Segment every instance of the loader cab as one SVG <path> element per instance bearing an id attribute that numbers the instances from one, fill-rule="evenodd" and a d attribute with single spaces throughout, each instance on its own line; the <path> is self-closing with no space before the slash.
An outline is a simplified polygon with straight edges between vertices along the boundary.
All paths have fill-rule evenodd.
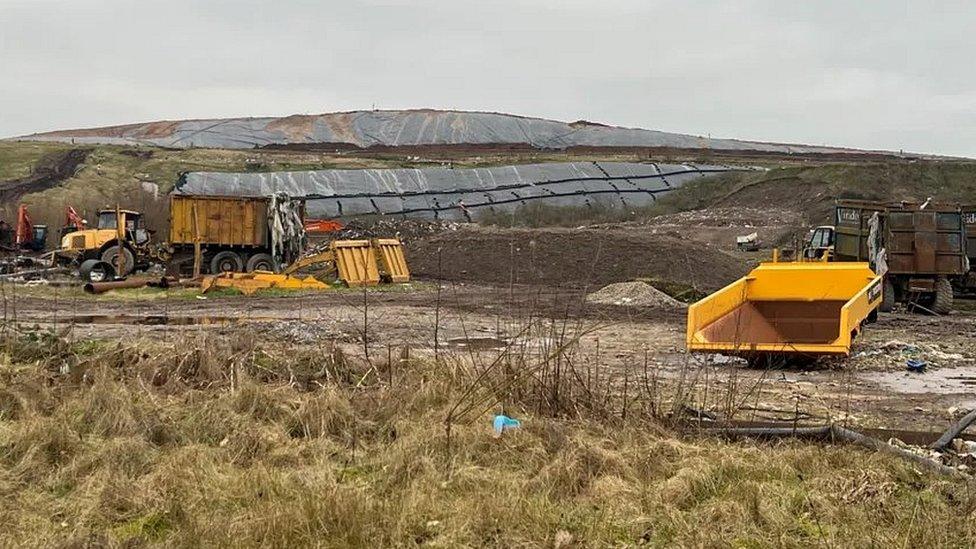
<path id="1" fill-rule="evenodd" d="M 48 228 L 47 225 L 33 225 L 33 231 L 31 240 L 22 244 L 22 247 L 27 250 L 35 252 L 41 252 L 45 249 L 48 232 Z"/>
<path id="2" fill-rule="evenodd" d="M 121 210 L 120 212 L 125 228 L 127 239 L 140 246 L 149 241 L 149 232 L 143 228 L 141 222 L 142 214 L 131 210 Z M 96 228 L 99 230 L 117 230 L 118 224 L 118 217 L 115 210 L 102 210 L 97 213 L 97 224 Z"/>
<path id="3" fill-rule="evenodd" d="M 809 237 L 803 251 L 803 258 L 807 260 L 820 260 L 833 249 L 834 243 L 835 226 L 819 226 L 811 230 Z"/>

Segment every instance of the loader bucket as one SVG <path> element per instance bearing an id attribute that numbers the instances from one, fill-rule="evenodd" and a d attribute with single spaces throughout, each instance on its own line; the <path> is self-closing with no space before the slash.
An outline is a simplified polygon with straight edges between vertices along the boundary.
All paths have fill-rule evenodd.
<path id="1" fill-rule="evenodd" d="M 797 355 L 802 356 L 849 355 L 852 341 L 869 315 L 880 305 L 882 294 L 882 280 L 869 267 L 867 263 L 777 262 L 762 264 L 740 279 L 689 307 L 688 312 L 686 342 L 690 352 L 708 352 L 750 357 L 765 355 Z"/>
<path id="2" fill-rule="evenodd" d="M 380 265 L 380 269 L 385 276 L 388 277 L 390 282 L 397 283 L 404 283 L 410 281 L 410 274 L 404 254 L 402 245 L 399 239 L 374 239 L 372 242 L 373 247 Z"/>
<path id="3" fill-rule="evenodd" d="M 332 241 L 331 247 L 339 279 L 343 280 L 349 287 L 360 286 L 370 286 L 379 284 L 380 277 L 375 256 L 369 240 L 345 240 L 341 241 Z"/>

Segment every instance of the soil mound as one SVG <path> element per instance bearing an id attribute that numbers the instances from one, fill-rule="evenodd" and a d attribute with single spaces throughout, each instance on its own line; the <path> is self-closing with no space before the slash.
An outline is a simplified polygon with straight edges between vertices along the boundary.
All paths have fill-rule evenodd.
<path id="1" fill-rule="evenodd" d="M 447 280 L 507 285 L 512 284 L 546 285 L 581 288 L 591 288 L 643 278 L 676 281 L 704 291 L 717 289 L 742 276 L 749 266 L 749 261 L 734 257 L 708 244 L 668 235 L 653 234 L 644 227 L 617 229 L 504 229 L 492 227 L 463 226 L 457 230 L 441 232 L 409 243 L 406 250 L 411 272 L 420 277 Z"/>
<path id="2" fill-rule="evenodd" d="M 684 304 L 646 283 L 638 281 L 611 284 L 587 296 L 587 301 L 593 303 L 604 304 L 672 308 L 676 309 L 685 307 Z"/>

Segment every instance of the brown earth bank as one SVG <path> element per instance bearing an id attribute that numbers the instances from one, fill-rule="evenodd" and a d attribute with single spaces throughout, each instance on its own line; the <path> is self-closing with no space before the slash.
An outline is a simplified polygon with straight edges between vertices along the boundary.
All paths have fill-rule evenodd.
<path id="1" fill-rule="evenodd" d="M 412 271 L 419 276 L 436 279 L 501 284 L 537 284 L 597 288 L 610 283 L 627 281 L 639 278 L 654 278 L 679 282 L 704 290 L 717 289 L 743 275 L 749 263 L 707 244 L 667 235 L 656 235 L 643 228 L 611 229 L 607 228 L 547 229 L 509 229 L 462 226 L 456 230 L 442 232 L 410 244 L 407 251 Z"/>
<path id="2" fill-rule="evenodd" d="M 52 188 L 73 177 L 78 170 L 84 163 L 92 149 L 86 148 L 79 148 L 45 154 L 33 167 L 31 174 L 25 177 L 6 181 L 0 181 L 0 206 L 16 208 L 16 202 L 26 194 L 39 192 Z"/>

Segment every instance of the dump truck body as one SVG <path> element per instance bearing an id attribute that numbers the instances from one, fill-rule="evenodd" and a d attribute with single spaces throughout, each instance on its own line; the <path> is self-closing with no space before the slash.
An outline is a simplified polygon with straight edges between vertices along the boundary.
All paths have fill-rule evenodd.
<path id="1" fill-rule="evenodd" d="M 169 243 L 173 250 L 173 268 L 184 271 L 193 262 L 196 243 L 201 247 L 201 270 L 209 273 L 233 272 L 274 271 L 282 264 L 289 262 L 295 257 L 285 257 L 275 262 L 269 212 L 271 198 L 265 197 L 202 196 L 172 195 L 170 203 L 170 224 Z M 299 208 L 299 216 L 303 218 L 304 206 Z"/>
<path id="2" fill-rule="evenodd" d="M 690 306 L 688 311 L 686 341 L 688 350 L 694 352 L 709 352 L 751 357 L 759 355 L 797 355 L 816 356 L 849 354 L 852 341 L 864 323 L 880 304 L 882 296 L 882 281 L 866 263 L 787 262 L 781 263 L 763 263 L 744 277 Z"/>
<path id="3" fill-rule="evenodd" d="M 895 302 L 903 302 L 942 314 L 951 311 L 953 299 L 953 284 L 960 284 L 965 279 L 969 264 L 967 256 L 966 230 L 961 209 L 956 205 L 939 204 L 889 203 L 843 200 L 837 202 L 834 212 L 834 226 L 817 227 L 813 232 L 803 257 L 814 260 L 826 254 L 834 261 L 867 261 L 874 270 L 885 276 L 883 311 L 890 311 Z"/>
<path id="4" fill-rule="evenodd" d="M 268 198 L 206 197 L 172 195 L 170 205 L 170 226 L 169 243 L 175 246 L 192 246 L 198 233 L 202 245 L 231 248 L 267 248 L 269 235 L 267 210 Z"/>
<path id="5" fill-rule="evenodd" d="M 837 261 L 869 261 L 870 219 L 875 213 L 879 214 L 881 245 L 886 251 L 888 272 L 893 274 L 957 276 L 966 273 L 966 234 L 961 210 L 958 206 L 930 205 L 923 209 L 913 204 L 886 204 L 857 201 L 839 201 L 835 208 L 835 229 L 834 256 Z"/>

